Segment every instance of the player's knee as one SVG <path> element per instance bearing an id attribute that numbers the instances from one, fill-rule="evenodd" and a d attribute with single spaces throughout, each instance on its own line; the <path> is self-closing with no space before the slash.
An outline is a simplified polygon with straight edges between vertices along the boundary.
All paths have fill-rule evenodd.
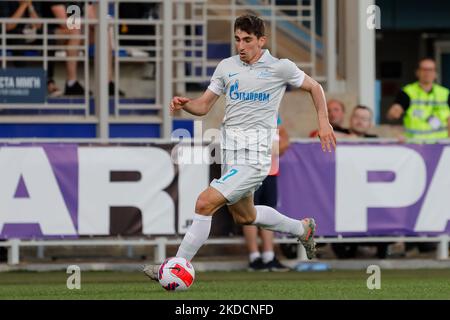
<path id="1" fill-rule="evenodd" d="M 203 215 L 211 215 L 213 208 L 213 207 L 210 202 L 203 198 L 204 197 L 199 197 L 196 202 L 195 208 L 195 212 L 198 214 Z"/>

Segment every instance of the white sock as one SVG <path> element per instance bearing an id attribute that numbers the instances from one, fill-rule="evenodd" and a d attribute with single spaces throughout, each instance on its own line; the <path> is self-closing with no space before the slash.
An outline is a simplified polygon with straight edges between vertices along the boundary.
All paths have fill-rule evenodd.
<path id="1" fill-rule="evenodd" d="M 264 251 L 262 254 L 262 259 L 263 263 L 267 263 L 273 260 L 275 256 L 274 251 Z"/>
<path id="2" fill-rule="evenodd" d="M 254 262 L 257 259 L 261 257 L 261 254 L 257 251 L 255 252 L 251 252 L 249 255 L 249 259 L 250 263 Z"/>
<path id="3" fill-rule="evenodd" d="M 302 222 L 298 220 L 290 218 L 280 213 L 276 210 L 268 206 L 255 205 L 256 211 L 256 219 L 252 224 L 260 227 L 266 229 L 279 232 L 288 233 L 297 236 L 301 236 L 304 232 L 304 228 Z"/>
<path id="4" fill-rule="evenodd" d="M 195 214 L 194 216 L 192 225 L 190 226 L 181 243 L 177 252 L 176 257 L 183 257 L 190 262 L 204 242 L 208 239 L 211 227 L 212 216 L 206 216 Z"/>
<path id="5" fill-rule="evenodd" d="M 67 84 L 70 88 L 71 87 L 75 84 L 77 80 L 67 80 Z"/>

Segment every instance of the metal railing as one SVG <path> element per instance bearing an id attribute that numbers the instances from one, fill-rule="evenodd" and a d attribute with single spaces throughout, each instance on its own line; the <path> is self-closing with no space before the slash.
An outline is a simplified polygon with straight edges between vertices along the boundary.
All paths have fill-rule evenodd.
<path id="1" fill-rule="evenodd" d="M 167 246 L 172 245 L 180 245 L 182 238 L 164 237 L 157 237 L 153 239 L 144 238 L 130 239 L 121 239 L 117 238 L 111 239 L 87 239 L 65 240 L 30 240 L 10 239 L 4 242 L 0 242 L 0 247 L 6 247 L 8 250 L 7 264 L 12 265 L 16 265 L 20 264 L 20 247 L 35 247 L 39 248 L 52 247 L 68 247 L 72 246 L 77 247 L 116 246 L 138 247 L 143 246 L 147 247 L 151 246 L 155 247 L 154 261 L 161 264 L 167 257 Z M 351 238 L 343 237 L 318 237 L 315 242 L 319 244 L 334 243 L 376 243 L 407 242 L 418 243 L 437 243 L 436 260 L 449 260 L 449 245 L 450 237 L 446 235 L 432 237 L 403 237 L 399 236 L 393 237 L 355 237 Z M 241 246 L 245 244 L 245 239 L 241 237 L 231 238 L 211 238 L 206 241 L 204 245 L 237 245 Z M 301 261 L 307 261 L 306 253 L 302 245 L 294 238 L 284 238 L 275 238 L 273 243 L 280 244 L 292 244 L 297 246 L 298 259 Z"/>
<path id="2" fill-rule="evenodd" d="M 80 35 L 60 34 L 50 34 L 49 32 L 51 25 L 66 24 L 66 19 L 46 18 L 10 18 L 0 17 L 1 35 L 0 34 L 1 52 L 1 65 L 4 70 L 8 66 L 8 62 L 41 63 L 44 70 L 48 71 L 49 66 L 49 62 L 56 62 L 75 61 L 84 63 L 84 68 L 83 72 L 86 89 L 83 103 L 71 103 L 69 107 L 73 110 L 82 110 L 85 117 L 89 115 L 89 72 L 89 52 L 88 48 L 89 40 L 89 27 L 97 23 L 97 19 L 82 19 L 82 27 L 83 31 Z M 27 24 L 41 24 L 42 33 L 37 34 L 32 37 L 39 42 L 32 44 L 25 44 L 9 45 L 7 40 L 22 40 L 25 42 L 30 36 L 22 34 L 7 33 L 6 27 L 8 23 Z M 4 110 L 7 109 L 39 109 L 43 110 L 47 109 L 52 110 L 67 109 L 67 104 L 53 103 L 46 102 L 42 104 L 7 104 L 1 103 L 0 108 Z M 53 51 L 70 50 L 79 50 L 80 54 L 77 56 L 49 56 L 49 51 Z M 62 41 L 72 39 L 78 39 L 85 42 L 85 45 L 78 45 L 74 46 L 53 44 L 53 41 Z M 34 56 L 16 55 L 9 55 L 11 51 L 21 52 L 22 54 L 26 51 L 32 51 Z M 86 5 L 89 3 L 85 0 L 78 0 Z"/>
<path id="3" fill-rule="evenodd" d="M 103 118 L 107 121 L 114 121 L 123 110 L 161 110 L 161 96 L 158 91 L 162 81 L 156 81 L 156 92 L 144 93 L 149 97 L 154 98 L 154 103 L 139 104 L 122 102 L 119 96 L 120 63 L 146 63 L 151 62 L 157 65 L 157 77 L 161 78 L 159 65 L 162 60 L 161 35 L 137 36 L 120 34 L 118 28 L 120 24 L 156 26 L 159 33 L 162 23 L 162 19 L 145 20 L 139 19 L 120 19 L 116 17 L 111 17 L 106 14 L 107 1 L 94 1 L 99 13 L 98 18 L 87 18 L 86 11 L 89 2 L 85 0 L 76 0 L 80 5 L 85 7 L 85 14 L 80 18 L 80 35 L 66 34 L 54 34 L 48 33 L 52 25 L 66 24 L 66 19 L 46 18 L 33 19 L 29 18 L 12 19 L 8 18 L 0 18 L 1 32 L 1 60 L 2 68 L 6 68 L 9 62 L 39 63 L 38 65 L 48 72 L 49 62 L 60 62 L 73 61 L 82 62 L 84 66 L 82 82 L 85 88 L 85 93 L 82 98 L 64 99 L 65 103 L 58 103 L 59 99 L 48 99 L 44 104 L 0 104 L 0 108 L 7 109 L 68 110 L 82 110 L 83 117 L 75 117 L 71 114 L 67 114 L 63 117 L 56 117 L 55 122 L 82 122 L 99 121 L 98 117 Z M 34 23 L 42 25 L 42 32 L 34 36 L 39 43 L 31 45 L 8 45 L 7 40 L 26 40 L 28 36 L 19 34 L 8 34 L 5 27 L 9 23 Z M 120 41 L 131 39 L 143 41 L 157 40 L 153 47 L 136 46 L 145 52 L 154 52 L 153 57 L 148 54 L 143 57 L 130 56 L 122 57 L 118 54 L 130 48 L 126 46 L 120 46 Z M 102 75 L 108 75 L 110 66 L 104 63 L 109 55 L 115 56 L 114 68 L 115 91 L 112 99 L 107 98 L 109 93 L 103 94 L 103 99 L 99 99 L 102 95 L 102 91 L 108 90 L 108 83 L 102 85 L 99 81 Z M 92 27 L 97 36 L 94 64 L 90 59 L 90 40 Z M 55 51 L 65 52 L 67 50 L 78 50 L 79 54 L 75 56 L 60 55 L 50 56 L 48 52 Z M 56 44 L 51 42 L 58 41 L 65 41 L 78 38 L 83 43 L 75 46 Z M 34 56 L 19 55 L 11 56 L 7 53 L 14 50 L 19 53 L 29 50 L 33 50 Z M 112 114 L 101 117 L 102 111 L 107 110 L 113 99 L 114 110 Z M 89 81 L 93 67 L 97 67 L 94 87 Z M 147 117 L 146 121 L 159 123 L 160 119 Z M 91 106 L 94 99 L 97 106 L 96 110 L 92 113 Z M 119 1 L 115 1 L 115 11 L 117 14 Z M 163 1 L 156 1 L 148 0 L 147 3 L 162 3 Z M 14 117 L 2 117 L 2 121 L 7 121 Z M 109 37 L 109 30 L 113 32 L 113 36 Z M 94 91 L 94 96 L 90 96 L 90 91 Z M 108 36 L 101 36 L 100 33 L 107 34 Z M 112 53 L 107 49 L 112 47 Z M 105 123 L 102 127 L 108 127 Z"/>

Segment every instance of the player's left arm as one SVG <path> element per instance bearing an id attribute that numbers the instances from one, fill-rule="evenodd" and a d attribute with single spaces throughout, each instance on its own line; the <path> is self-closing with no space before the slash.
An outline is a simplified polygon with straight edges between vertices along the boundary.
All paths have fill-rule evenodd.
<path id="1" fill-rule="evenodd" d="M 318 117 L 319 131 L 319 136 L 321 143 L 323 151 L 331 152 L 332 150 L 331 145 L 335 150 L 336 146 L 336 137 L 333 130 L 328 118 L 328 114 L 325 95 L 322 86 L 315 80 L 305 74 L 304 80 L 300 88 L 310 93 L 312 97 L 317 113 Z"/>

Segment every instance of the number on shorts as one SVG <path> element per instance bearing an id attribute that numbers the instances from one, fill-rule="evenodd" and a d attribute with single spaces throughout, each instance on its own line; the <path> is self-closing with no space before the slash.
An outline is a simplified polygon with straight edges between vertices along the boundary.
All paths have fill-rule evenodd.
<path id="1" fill-rule="evenodd" d="M 239 171 L 236 169 L 231 169 L 227 175 L 226 175 L 221 179 L 223 182 L 229 178 L 237 173 Z"/>

